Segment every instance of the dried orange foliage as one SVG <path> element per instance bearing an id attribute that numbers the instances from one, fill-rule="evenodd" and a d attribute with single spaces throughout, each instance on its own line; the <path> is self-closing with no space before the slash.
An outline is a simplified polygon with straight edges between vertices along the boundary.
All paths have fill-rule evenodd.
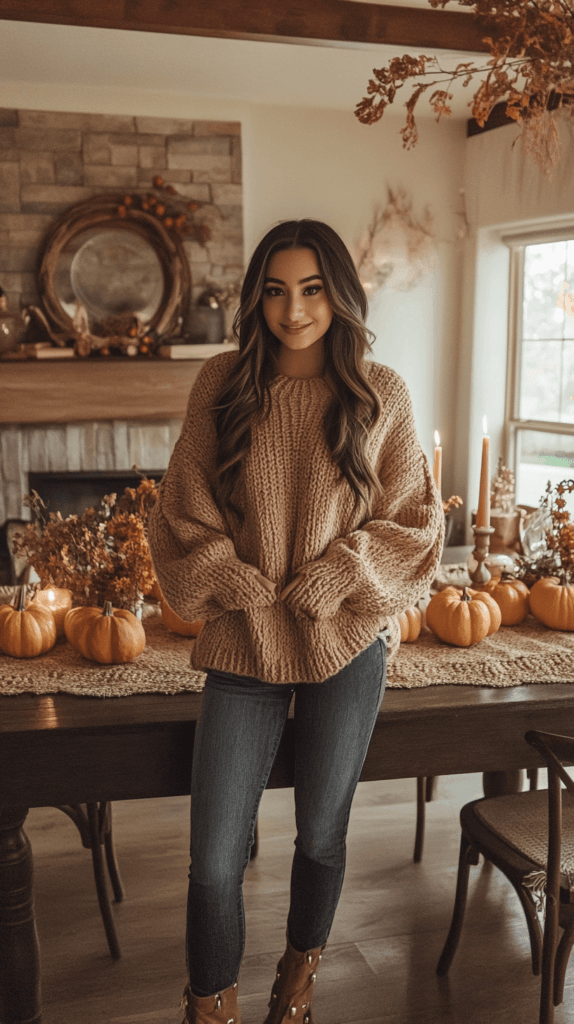
<path id="1" fill-rule="evenodd" d="M 559 559 L 559 563 L 568 579 L 574 581 L 574 524 L 570 519 L 570 515 L 566 508 L 566 502 L 563 495 L 574 491 L 574 480 L 563 480 L 556 487 L 556 498 L 552 493 L 552 487 L 549 480 L 546 491 L 546 496 L 542 502 L 542 506 L 549 509 L 552 522 L 551 528 L 547 533 L 547 542 L 549 547 Z"/>
<path id="2" fill-rule="evenodd" d="M 460 507 L 464 504 L 462 497 L 454 495 L 443 501 L 443 510 L 445 514 L 449 513 L 451 509 Z"/>
<path id="3" fill-rule="evenodd" d="M 71 589 L 75 605 L 103 605 L 105 600 L 111 600 L 115 607 L 133 608 L 151 589 L 155 580 L 146 534 L 147 518 L 156 500 L 158 489 L 153 481 L 144 476 L 136 489 L 126 488 L 118 501 L 116 493 L 105 496 L 98 511 L 90 507 L 81 517 L 72 514 L 65 519 L 58 513 L 49 512 L 36 491 L 24 496 L 24 503 L 32 510 L 32 523 L 14 540 L 14 552 L 26 557 L 44 584 Z"/>
<path id="4" fill-rule="evenodd" d="M 519 556 L 511 574 L 518 576 L 530 587 L 538 579 L 549 576 L 556 576 L 566 583 L 574 583 L 574 525 L 566 508 L 566 502 L 563 495 L 574 491 L 574 480 L 562 480 L 555 488 L 556 498 L 552 492 L 552 485 L 549 481 L 545 492 L 546 496 L 541 500 L 540 507 L 548 509 L 550 526 L 546 528 L 547 550 L 534 560 L 529 560 L 524 556 Z"/>
<path id="5" fill-rule="evenodd" d="M 394 101 L 397 92 L 408 79 L 436 75 L 437 70 L 449 77 L 428 82 L 417 82 L 407 103 L 407 124 L 401 131 L 404 148 L 410 149 L 419 140 L 413 111 L 421 95 L 430 87 L 464 77 L 463 86 L 467 87 L 474 75 L 487 73 L 469 104 L 477 123 L 483 127 L 493 107 L 506 99 L 506 114 L 522 125 L 521 137 L 526 152 L 535 160 L 549 178 L 560 157 L 560 142 L 553 114 L 547 109 L 549 102 L 567 116 L 572 118 L 574 95 L 574 4 L 567 0 L 457 0 L 461 6 L 470 7 L 487 33 L 482 39 L 490 46 L 491 59 L 482 67 L 471 62 L 458 64 L 453 72 L 443 72 L 435 57 L 405 55 L 391 60 L 387 68 L 375 69 L 367 89 L 368 95 L 357 104 L 355 114 L 362 123 L 371 124 L 381 119 L 386 107 Z M 428 99 L 439 121 L 442 114 L 450 117 L 452 94 L 446 89 L 436 89 Z M 454 0 L 428 0 L 432 8 L 443 8 Z"/>

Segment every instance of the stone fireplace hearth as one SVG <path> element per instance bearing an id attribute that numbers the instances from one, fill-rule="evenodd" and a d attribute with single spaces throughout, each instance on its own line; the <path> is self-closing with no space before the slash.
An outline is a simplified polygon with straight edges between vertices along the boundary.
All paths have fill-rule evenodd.
<path id="1" fill-rule="evenodd" d="M 22 496 L 30 490 L 29 474 L 67 473 L 88 475 L 122 471 L 128 474 L 134 465 L 143 473 L 162 472 L 167 468 L 170 454 L 181 429 L 182 419 L 176 419 L 158 423 L 151 423 L 121 420 L 66 424 L 17 425 L 0 429 L 0 443 L 3 467 L 0 490 L 0 524 L 9 519 L 30 519 L 30 512 L 22 503 Z M 49 510 L 56 511 L 52 503 Z"/>
<path id="2" fill-rule="evenodd" d="M 75 472 L 130 471 L 134 464 L 143 472 L 167 468 L 171 452 L 181 429 L 190 390 L 204 361 L 139 360 L 95 361 L 76 360 L 65 364 L 13 363 L 0 364 L 2 400 L 0 404 L 0 527 L 7 519 L 28 519 L 30 513 L 22 504 L 22 497 L 28 490 L 28 473 L 33 472 Z"/>

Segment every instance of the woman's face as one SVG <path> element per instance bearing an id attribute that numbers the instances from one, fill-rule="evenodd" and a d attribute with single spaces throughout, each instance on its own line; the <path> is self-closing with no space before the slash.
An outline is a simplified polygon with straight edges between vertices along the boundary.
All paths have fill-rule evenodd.
<path id="1" fill-rule="evenodd" d="M 315 252 L 308 248 L 291 248 L 274 253 L 268 264 L 262 300 L 263 314 L 268 327 L 281 343 L 291 350 L 304 350 L 323 338 L 331 323 L 333 312 L 325 291 L 324 284 Z"/>

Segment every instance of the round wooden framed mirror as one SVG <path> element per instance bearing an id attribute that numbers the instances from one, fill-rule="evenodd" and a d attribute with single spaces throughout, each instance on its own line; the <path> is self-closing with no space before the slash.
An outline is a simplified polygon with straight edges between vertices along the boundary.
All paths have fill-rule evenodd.
<path id="1" fill-rule="evenodd" d="M 109 319 L 126 313 L 135 314 L 148 330 L 164 336 L 175 330 L 179 318 L 186 315 L 190 303 L 191 285 L 189 266 L 181 238 L 167 230 L 159 218 L 142 209 L 130 208 L 128 215 L 120 215 L 124 196 L 101 195 L 75 205 L 54 223 L 46 239 L 39 271 L 39 283 L 43 306 L 56 327 L 64 333 L 71 332 L 73 320 L 80 302 L 86 311 L 90 328 Z"/>

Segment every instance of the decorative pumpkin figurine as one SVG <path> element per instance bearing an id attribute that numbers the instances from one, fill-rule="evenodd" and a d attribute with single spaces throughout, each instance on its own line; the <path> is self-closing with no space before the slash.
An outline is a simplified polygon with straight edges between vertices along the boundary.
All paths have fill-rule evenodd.
<path id="1" fill-rule="evenodd" d="M 36 592 L 34 599 L 34 604 L 45 608 L 52 612 L 55 621 L 57 633 L 57 639 L 65 639 L 65 631 L 64 624 L 67 613 L 72 608 L 72 592 L 64 588 L 47 587 Z"/>
<path id="2" fill-rule="evenodd" d="M 515 578 L 498 577 L 492 579 L 485 584 L 477 588 L 480 592 L 489 594 L 497 603 L 501 611 L 501 624 L 505 626 L 517 625 L 524 620 L 529 610 L 529 589 L 523 581 Z"/>
<path id="3" fill-rule="evenodd" d="M 23 585 L 18 590 L 13 604 L 0 606 L 0 650 L 14 657 L 35 657 L 48 651 L 55 645 L 57 633 L 56 624 L 52 612 L 33 601 L 26 607 L 27 586 Z"/>
<path id="4" fill-rule="evenodd" d="M 501 611 L 495 600 L 488 594 L 465 587 L 462 589 L 449 586 L 432 597 L 426 609 L 426 624 L 440 639 L 456 646 L 468 647 L 477 643 L 497 631 L 501 623 Z"/>
<path id="5" fill-rule="evenodd" d="M 187 637 L 197 637 L 203 627 L 203 620 L 191 621 L 183 620 L 167 603 L 164 597 L 161 598 L 161 607 L 162 621 L 166 628 L 171 631 Z"/>
<path id="6" fill-rule="evenodd" d="M 530 591 L 530 609 L 533 615 L 549 628 L 557 630 L 574 631 L 574 584 L 568 584 L 565 577 L 562 578 L 551 576 L 538 579 L 533 585 Z"/>
<path id="7" fill-rule="evenodd" d="M 420 634 L 422 625 L 422 617 L 421 612 L 418 607 L 413 606 L 406 609 L 397 616 L 401 631 L 401 642 L 411 642 L 416 640 Z"/>
<path id="8" fill-rule="evenodd" d="M 67 613 L 65 621 L 65 630 L 67 638 L 74 648 L 87 658 L 105 664 L 120 664 L 133 661 L 142 653 L 146 644 L 146 635 L 141 623 L 133 613 L 126 609 L 113 609 L 111 601 L 106 601 L 103 609 L 92 607 L 79 607 L 72 609 Z"/>

